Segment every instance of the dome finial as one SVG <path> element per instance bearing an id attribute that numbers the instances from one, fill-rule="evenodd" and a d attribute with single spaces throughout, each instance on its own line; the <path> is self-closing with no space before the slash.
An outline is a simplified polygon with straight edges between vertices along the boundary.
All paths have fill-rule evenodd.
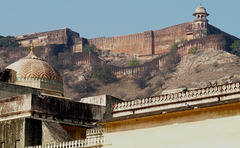
<path id="1" fill-rule="evenodd" d="M 31 50 L 33 53 L 34 47 L 33 42 L 31 45 Z"/>

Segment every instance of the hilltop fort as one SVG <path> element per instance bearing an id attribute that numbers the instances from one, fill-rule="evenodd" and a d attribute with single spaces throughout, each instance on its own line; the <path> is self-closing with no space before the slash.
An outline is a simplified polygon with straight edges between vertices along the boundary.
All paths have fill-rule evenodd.
<path id="1" fill-rule="evenodd" d="M 140 33 L 125 35 L 110 37 L 104 37 L 88 39 L 80 37 L 79 33 L 72 31 L 71 29 L 65 28 L 58 30 L 39 33 L 32 33 L 16 37 L 17 41 L 21 44 L 22 47 L 29 47 L 33 42 L 35 46 L 60 45 L 70 49 L 72 53 L 84 52 L 84 45 L 89 44 L 93 44 L 104 53 L 115 55 L 122 54 L 130 56 L 141 56 L 150 55 L 161 54 L 165 53 L 169 51 L 173 42 L 178 42 L 182 40 L 191 41 L 191 45 L 200 43 L 203 40 L 198 40 L 208 37 L 206 41 L 204 46 L 209 45 L 213 48 L 221 47 L 223 42 L 229 44 L 238 39 L 235 37 L 219 29 L 208 23 L 208 14 L 206 10 L 203 6 L 198 7 L 193 15 L 196 18 L 192 21 L 176 25 L 161 29 L 155 31 L 151 30 Z"/>
<path id="2" fill-rule="evenodd" d="M 30 34 L 16 37 L 22 48 L 0 48 L 0 59 L 10 59 L 15 61 L 0 72 L 0 148 L 7 148 L 123 148 L 144 148 L 149 147 L 154 148 L 165 147 L 172 148 L 185 147 L 189 148 L 196 147 L 225 147 L 238 148 L 240 144 L 240 130 L 238 126 L 240 122 L 240 84 L 239 57 L 226 52 L 227 48 L 237 38 L 226 33 L 209 24 L 207 18 L 208 14 L 205 8 L 201 6 L 196 9 L 194 21 L 185 23 L 154 31 L 147 31 L 137 34 L 105 38 L 88 39 L 80 38 L 79 34 L 67 28 L 48 32 Z M 152 83 L 147 83 L 149 91 L 143 87 L 138 91 L 147 92 L 148 96 L 135 98 L 127 101 L 122 100 L 125 92 L 133 92 L 137 96 L 136 87 L 125 87 L 127 85 L 111 85 L 108 89 L 113 92 L 125 88 L 120 94 L 122 99 L 108 95 L 100 95 L 90 96 L 88 91 L 86 97 L 79 97 L 75 99 L 65 97 L 64 90 L 64 84 L 68 76 L 73 79 L 68 83 L 70 87 L 82 92 L 81 87 L 90 88 L 96 79 L 87 83 L 74 83 L 79 80 L 81 75 L 80 71 L 74 71 L 73 63 L 64 66 L 70 71 L 59 72 L 45 60 L 61 61 L 65 63 L 73 62 L 77 65 L 75 69 L 95 63 L 107 64 L 104 60 L 90 53 L 84 53 L 84 45 L 94 44 L 103 52 L 113 55 L 122 54 L 134 58 L 159 56 L 149 62 L 139 66 L 122 68 L 112 65 L 108 65 L 116 76 L 120 77 L 129 73 L 136 73 L 152 66 L 160 71 L 171 57 L 172 47 L 172 42 L 178 42 L 179 46 L 175 48 L 174 52 L 179 54 L 182 58 L 177 67 L 178 71 L 174 72 L 175 79 L 161 75 L 151 78 Z M 171 90 L 161 94 L 154 94 L 154 90 L 163 90 L 162 84 L 158 83 L 163 77 L 169 89 L 171 85 L 178 86 L 178 90 Z M 186 84 L 209 82 L 212 84 L 198 88 L 190 87 L 181 88 L 184 80 Z M 225 84 L 211 83 L 213 80 L 222 79 L 233 80 L 234 76 L 237 82 L 229 81 Z M 192 47 L 198 48 L 194 54 L 187 54 Z M 31 52 L 27 47 L 32 43 Z M 38 47 L 34 50 L 33 42 Z M 22 55 L 28 52 L 27 57 Z M 57 60 L 52 57 L 58 56 Z M 145 75 L 138 80 L 144 79 Z M 101 89 L 106 85 L 102 84 Z M 167 53 L 171 47 L 171 52 Z"/>

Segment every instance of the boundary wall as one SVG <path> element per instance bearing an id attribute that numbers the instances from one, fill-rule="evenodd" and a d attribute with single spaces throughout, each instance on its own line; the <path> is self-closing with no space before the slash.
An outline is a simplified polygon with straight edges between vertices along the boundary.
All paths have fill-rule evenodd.
<path id="1" fill-rule="evenodd" d="M 188 35 L 187 32 L 191 31 L 192 26 L 192 22 L 186 22 L 188 23 L 184 23 L 153 31 L 152 30 L 134 34 L 118 36 L 110 37 L 106 37 L 108 38 L 102 37 L 98 38 L 88 39 L 89 44 L 94 44 L 98 48 L 102 50 L 103 51 L 110 51 L 114 54 L 123 53 L 127 55 L 147 55 L 160 54 L 165 53 L 169 51 L 173 42 L 177 42 L 181 40 L 182 39 L 192 39 L 192 34 Z"/>

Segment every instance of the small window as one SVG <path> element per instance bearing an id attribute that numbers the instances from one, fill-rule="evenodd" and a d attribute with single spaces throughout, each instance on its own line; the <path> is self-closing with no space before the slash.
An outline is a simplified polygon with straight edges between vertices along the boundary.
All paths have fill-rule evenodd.
<path id="1" fill-rule="evenodd" d="M 16 140 L 15 147 L 16 148 L 20 148 L 20 140 Z"/>
<path id="2" fill-rule="evenodd" d="M 200 28 L 200 23 L 198 23 L 198 28 Z"/>
<path id="3" fill-rule="evenodd" d="M 5 148 L 5 142 L 1 142 L 1 148 Z"/>
<path id="4" fill-rule="evenodd" d="M 201 28 L 205 28 L 205 26 L 203 22 L 201 25 Z"/>

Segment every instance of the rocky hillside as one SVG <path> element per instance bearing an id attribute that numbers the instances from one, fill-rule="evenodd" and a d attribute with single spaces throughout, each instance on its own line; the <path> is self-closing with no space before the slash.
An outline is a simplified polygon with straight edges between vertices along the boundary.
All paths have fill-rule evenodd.
<path id="1" fill-rule="evenodd" d="M 204 87 L 220 84 L 235 82 L 240 80 L 240 72 L 239 65 L 240 67 L 239 57 L 236 56 L 225 51 L 208 49 L 204 51 L 203 50 L 199 50 L 195 53 L 183 57 L 176 67 L 174 72 L 168 73 L 161 71 L 154 75 L 144 74 L 133 80 L 126 79 L 122 79 L 112 83 L 104 83 L 98 80 L 94 77 L 94 73 L 91 66 L 88 65 L 74 66 L 70 64 L 66 65 L 59 64 L 59 59 L 55 64 L 51 63 L 53 65 L 59 70 L 63 77 L 64 81 L 64 86 L 65 96 L 71 98 L 78 99 L 82 97 L 98 95 L 103 94 L 107 94 L 126 100 L 130 100 L 147 97 L 154 95 L 158 95 L 162 93 L 171 92 L 175 92 L 170 90 L 181 88 L 189 89 L 193 88 Z M 27 53 L 19 55 L 13 54 L 12 52 L 5 50 L 1 50 L 0 68 L 3 68 L 18 59 L 18 58 L 14 56 L 21 56 Z M 121 66 L 123 62 L 128 63 L 128 61 L 121 61 Z M 51 59 L 57 59 L 52 57 Z"/>
<path id="2" fill-rule="evenodd" d="M 163 78 L 162 72 L 159 72 L 153 76 L 146 76 L 145 83 L 143 87 L 139 87 L 139 79 L 131 80 L 123 79 L 113 83 L 105 84 L 99 81 L 93 77 L 93 72 L 91 71 L 91 67 L 87 66 L 77 67 L 71 70 L 67 69 L 64 70 L 65 86 L 65 95 L 68 97 L 77 98 L 80 96 L 90 96 L 102 94 L 108 94 L 126 100 L 132 100 L 132 99 L 148 97 L 152 95 L 158 95 L 162 93 L 162 91 L 167 92 L 175 92 L 173 91 L 166 91 L 181 88 L 188 88 L 188 89 L 201 87 L 205 87 L 222 84 L 234 82 L 240 80 L 240 72 L 239 65 L 240 67 L 239 57 L 238 57 L 227 52 L 226 51 L 214 50 L 209 49 L 204 51 L 199 49 L 196 53 L 184 56 L 176 67 L 175 72 L 171 73 L 167 73 Z"/>

